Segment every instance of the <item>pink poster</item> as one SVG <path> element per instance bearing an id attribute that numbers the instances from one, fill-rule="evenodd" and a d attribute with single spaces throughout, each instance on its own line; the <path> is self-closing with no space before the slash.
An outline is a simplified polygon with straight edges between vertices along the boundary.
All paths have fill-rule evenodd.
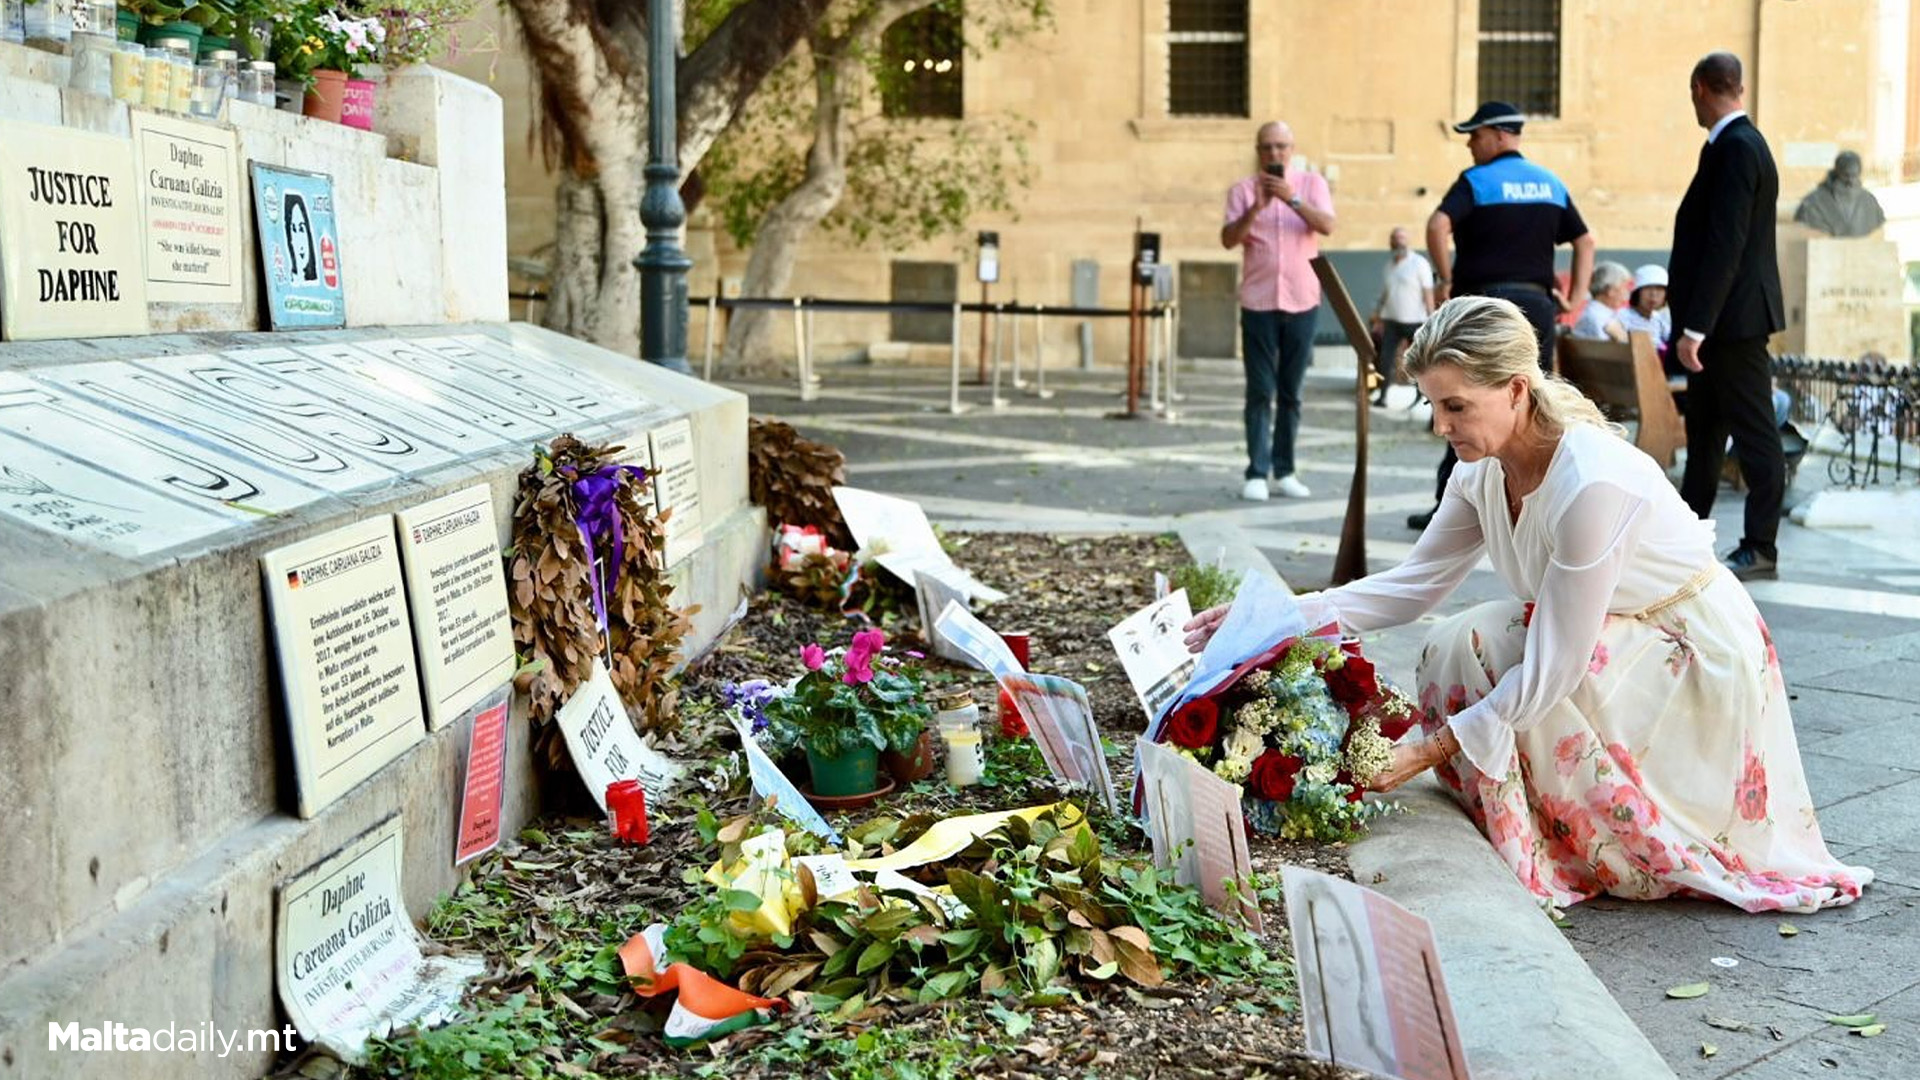
<path id="1" fill-rule="evenodd" d="M 504 772 L 505 740 L 510 699 L 503 695 L 476 715 L 472 728 L 460 817 L 455 864 L 461 865 L 493 849 L 500 841 Z"/>

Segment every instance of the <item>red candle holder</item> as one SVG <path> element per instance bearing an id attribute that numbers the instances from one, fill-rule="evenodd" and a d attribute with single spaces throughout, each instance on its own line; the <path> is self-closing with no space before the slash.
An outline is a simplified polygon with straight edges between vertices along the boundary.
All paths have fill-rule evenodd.
<path id="1" fill-rule="evenodd" d="M 610 782 L 605 793 L 608 812 L 612 818 L 613 835 L 627 844 L 646 845 L 650 839 L 649 825 L 646 810 L 644 789 L 638 780 L 627 779 Z"/>
<path id="2" fill-rule="evenodd" d="M 999 725 L 1003 735 L 1010 738 L 1026 737 L 1029 733 L 1026 724 L 1011 696 L 1002 689 L 998 695 Z M 1002 632 L 1001 637 L 1024 670 L 1030 666 L 1030 634 L 1026 632 Z"/>

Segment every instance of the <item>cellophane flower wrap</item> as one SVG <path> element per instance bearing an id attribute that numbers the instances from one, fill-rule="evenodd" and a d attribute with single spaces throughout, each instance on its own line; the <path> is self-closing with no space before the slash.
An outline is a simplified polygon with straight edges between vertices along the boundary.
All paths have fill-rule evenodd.
<path id="1" fill-rule="evenodd" d="M 1391 745 L 1415 723 L 1414 706 L 1402 694 L 1380 682 L 1357 644 L 1330 635 L 1289 637 L 1238 666 L 1218 687 L 1177 707 L 1168 717 L 1157 739 L 1240 787 L 1248 825 L 1258 831 L 1293 839 L 1333 842 L 1354 839 L 1370 819 L 1395 810 L 1393 804 L 1360 800 L 1369 781 L 1390 762 Z"/>

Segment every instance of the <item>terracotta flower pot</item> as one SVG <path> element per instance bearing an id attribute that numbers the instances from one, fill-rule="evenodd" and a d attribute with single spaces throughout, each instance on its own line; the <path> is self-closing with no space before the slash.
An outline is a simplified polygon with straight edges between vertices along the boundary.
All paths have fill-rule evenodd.
<path id="1" fill-rule="evenodd" d="M 344 72 L 329 70 L 317 70 L 312 73 L 315 81 L 305 96 L 303 110 L 304 116 L 330 122 L 340 122 L 344 105 L 347 77 Z"/>
<path id="2" fill-rule="evenodd" d="M 369 131 L 373 128 L 376 94 L 376 84 L 368 80 L 347 79 L 344 86 L 344 96 L 340 119 L 343 125 Z"/>
<path id="3" fill-rule="evenodd" d="M 889 750 L 881 753 L 881 762 L 896 783 L 904 785 L 926 778 L 933 773 L 935 765 L 931 732 L 923 729 L 911 753 L 899 753 Z"/>

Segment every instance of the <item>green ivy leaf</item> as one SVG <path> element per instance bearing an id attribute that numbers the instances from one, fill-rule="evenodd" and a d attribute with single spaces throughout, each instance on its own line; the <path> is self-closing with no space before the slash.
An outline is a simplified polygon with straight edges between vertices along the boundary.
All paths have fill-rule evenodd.
<path id="1" fill-rule="evenodd" d="M 1674 999 L 1692 999 L 1701 997 L 1707 994 L 1711 988 L 1710 984 L 1706 982 L 1701 982 L 1670 987 L 1666 992 L 1666 997 Z"/>
<path id="2" fill-rule="evenodd" d="M 757 910 L 762 904 L 762 896 L 750 890 L 730 888 L 721 891 L 721 899 L 726 910 L 732 912 L 748 912 Z"/>
<path id="3" fill-rule="evenodd" d="M 1877 1017 L 1873 1014 L 1857 1014 L 1839 1016 L 1831 1015 L 1826 1017 L 1827 1023 L 1850 1028 L 1862 1028 L 1875 1024 Z"/>

